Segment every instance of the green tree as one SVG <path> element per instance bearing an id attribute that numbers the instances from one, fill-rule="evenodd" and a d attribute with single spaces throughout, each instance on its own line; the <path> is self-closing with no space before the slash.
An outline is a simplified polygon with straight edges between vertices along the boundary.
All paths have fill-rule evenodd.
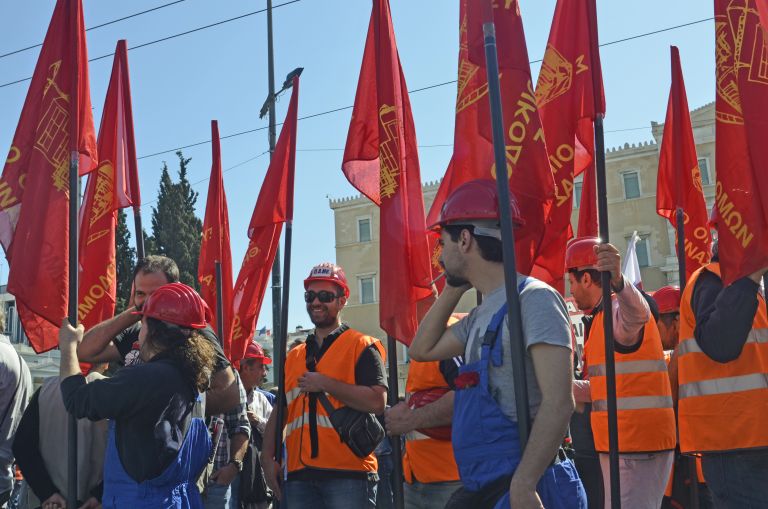
<path id="1" fill-rule="evenodd" d="M 136 250 L 130 246 L 130 234 L 127 224 L 127 216 L 123 209 L 118 210 L 118 219 L 116 231 L 116 273 L 117 285 L 116 306 L 115 313 L 120 313 L 126 309 L 129 301 L 132 283 L 132 274 L 135 266 Z"/>
<path id="2" fill-rule="evenodd" d="M 184 158 L 182 152 L 178 150 L 179 165 L 178 182 L 173 182 L 166 163 L 164 163 L 161 175 L 157 204 L 152 213 L 152 236 L 155 253 L 171 257 L 179 267 L 181 282 L 199 289 L 197 274 L 202 228 L 202 221 L 195 216 L 194 209 L 199 194 L 191 189 L 191 185 L 187 178 L 187 169 L 191 158 Z"/>

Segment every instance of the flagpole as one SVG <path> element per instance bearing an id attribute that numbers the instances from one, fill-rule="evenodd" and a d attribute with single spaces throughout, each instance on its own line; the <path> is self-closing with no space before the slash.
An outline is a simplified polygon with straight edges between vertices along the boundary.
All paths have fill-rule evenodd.
<path id="1" fill-rule="evenodd" d="M 395 509 L 404 509 L 403 477 L 402 464 L 402 448 L 401 450 L 402 439 L 400 435 L 391 435 L 390 438 L 392 451 L 394 483 L 392 483 L 393 489 L 393 497 Z M 399 401 L 399 383 L 397 361 L 397 345 L 396 340 L 392 335 L 387 335 L 387 354 L 389 385 L 389 389 L 388 398 L 390 406 L 396 405 Z"/>
<path id="2" fill-rule="evenodd" d="M 277 414 L 275 438 L 275 458 L 277 463 L 280 464 L 282 460 L 283 446 L 283 441 L 282 424 L 284 419 L 285 393 L 285 371 L 283 363 L 275 363 L 276 375 L 278 383 Z M 292 219 L 286 220 L 284 259 L 284 272 L 283 279 L 285 283 L 285 291 L 282 292 L 282 301 L 280 323 L 287 324 L 288 316 L 288 310 L 292 241 Z M 287 348 L 287 326 L 281 326 L 279 333 L 279 338 L 275 339 L 273 334 L 273 341 L 276 341 L 279 349 L 279 358 L 277 349 L 272 353 L 275 358 L 284 359 Z"/>
<path id="3" fill-rule="evenodd" d="M 68 319 L 73 328 L 77 326 L 78 288 L 78 220 L 79 198 L 79 177 L 78 173 L 79 153 L 76 149 L 70 153 L 69 178 L 69 272 Z M 78 507 L 77 499 L 78 493 L 78 449 L 77 420 L 71 411 L 68 415 L 68 478 L 67 501 L 68 507 Z"/>
<path id="4" fill-rule="evenodd" d="M 224 328 L 223 305 L 223 293 L 222 270 L 221 261 L 215 260 L 216 296 L 216 321 L 217 333 L 220 345 L 224 346 L 224 333 L 223 335 Z"/>
<path id="5" fill-rule="evenodd" d="M 137 260 L 142 260 L 145 256 L 142 221 L 141 218 L 141 212 L 139 207 L 134 207 L 135 240 L 137 253 Z"/>
<path id="6" fill-rule="evenodd" d="M 508 305 L 507 322 L 510 336 L 514 385 L 518 425 L 521 449 L 524 450 L 528 440 L 530 425 L 530 418 L 525 361 L 526 353 L 522 332 L 521 310 L 517 282 L 514 235 L 510 209 L 510 196 L 504 137 L 503 117 L 498 66 L 495 26 L 491 14 L 488 20 L 484 20 L 483 29 L 493 137 L 494 157 L 496 168 L 496 177 L 502 236 L 502 246 L 506 295 Z M 492 13 L 491 6 L 486 7 Z"/>
<path id="7" fill-rule="evenodd" d="M 269 92 L 268 100 L 269 127 L 268 132 L 270 161 L 274 152 L 276 144 L 275 92 L 273 36 L 272 13 L 272 0 L 267 0 L 267 22 L 268 56 L 268 87 Z M 272 304 L 273 326 L 273 361 L 276 368 L 282 366 L 284 351 L 279 349 L 279 339 L 282 335 L 281 330 L 281 293 L 280 248 L 278 243 L 272 269 Z"/>

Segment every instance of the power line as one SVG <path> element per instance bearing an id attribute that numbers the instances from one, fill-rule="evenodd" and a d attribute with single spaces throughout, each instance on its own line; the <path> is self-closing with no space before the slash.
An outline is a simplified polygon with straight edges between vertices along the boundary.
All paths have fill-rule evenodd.
<path id="1" fill-rule="evenodd" d="M 186 1 L 187 0 L 175 0 L 175 1 L 168 3 L 149 9 L 129 15 L 93 26 L 85 29 L 86 32 L 104 27 L 113 24 L 136 17 L 152 12 Z M 42 43 L 37 44 L 15 50 L 4 54 L 0 54 L 0 59 L 42 46 Z"/>
<path id="2" fill-rule="evenodd" d="M 248 13 L 231 18 L 171 35 L 128 48 L 128 51 L 130 51 L 163 42 L 200 31 L 245 18 L 261 13 L 266 12 L 266 8 Z M 32 77 L 25 78 L 2 84 L 0 84 L 0 88 L 2 88 L 31 80 Z M 89 63 L 114 56 L 114 52 L 89 59 Z M 273 9 L 300 2 L 302 0 L 291 0 L 280 4 L 274 5 Z"/>

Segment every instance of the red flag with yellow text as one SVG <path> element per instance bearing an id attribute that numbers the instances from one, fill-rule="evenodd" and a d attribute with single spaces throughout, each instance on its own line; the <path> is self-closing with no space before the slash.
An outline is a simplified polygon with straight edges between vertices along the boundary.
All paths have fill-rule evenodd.
<path id="1" fill-rule="evenodd" d="M 255 206 L 248 230 L 249 244 L 234 287 L 230 361 L 234 361 L 242 359 L 255 331 L 255 325 L 262 303 L 280 239 L 283 223 L 293 219 L 293 205 L 299 78 L 295 77 L 293 81 L 293 90 L 285 120 Z"/>
<path id="2" fill-rule="evenodd" d="M 397 50 L 388 0 L 374 0 L 353 113 L 343 159 L 342 168 L 350 182 L 380 207 L 380 325 L 386 333 L 409 346 L 418 325 L 417 302 L 433 297 L 430 287 L 431 274 L 415 130 L 406 85 Z"/>
<path id="3" fill-rule="evenodd" d="M 593 118 L 605 112 L 605 105 L 599 54 L 597 47 L 597 26 L 594 0 L 575 1 L 559 0 L 556 7 L 548 42 L 536 88 L 536 99 L 545 135 L 555 186 L 555 199 L 542 243 L 531 274 L 554 287 L 560 292 L 564 292 L 564 272 L 566 244 L 573 235 L 571 224 L 573 201 L 574 177 L 590 166 L 594 169 L 594 139 Z"/>
<path id="4" fill-rule="evenodd" d="M 729 284 L 768 265 L 768 149 L 766 138 L 768 131 L 768 65 L 768 46 L 765 41 L 766 33 L 761 27 L 755 0 L 715 0 L 716 74 L 717 96 L 716 101 L 716 163 L 717 175 L 715 204 L 712 213 L 712 220 L 718 231 L 720 261 L 724 283 Z"/>
<path id="5" fill-rule="evenodd" d="M 223 182 L 219 131 L 217 121 L 213 120 L 211 124 L 212 134 L 212 165 L 207 198 L 198 268 L 198 279 L 200 283 L 200 294 L 212 311 L 211 324 L 217 328 L 217 287 L 215 265 L 216 260 L 221 263 L 221 274 L 223 321 L 224 325 L 219 339 L 223 347 L 225 355 L 230 356 L 231 346 L 230 336 L 232 319 L 232 303 L 233 287 L 232 264 L 227 202 Z"/>
<path id="6" fill-rule="evenodd" d="M 554 184 L 533 88 L 522 22 L 517 1 L 496 2 L 493 11 L 498 47 L 507 165 L 511 190 L 517 200 L 526 223 L 515 235 L 517 270 L 522 273 L 529 274 L 543 238 L 544 226 L 548 218 L 554 194 Z M 462 0 L 460 11 L 460 42 L 454 147 L 453 156 L 428 214 L 427 223 L 431 224 L 437 221 L 443 203 L 453 190 L 467 181 L 480 178 L 495 178 L 495 173 L 490 111 L 482 32 L 482 2 Z"/>
<path id="7" fill-rule="evenodd" d="M 668 219 L 674 229 L 677 225 L 676 212 L 678 207 L 684 211 L 684 239 L 686 280 L 699 268 L 709 262 L 711 237 L 708 225 L 707 213 L 698 161 L 678 48 L 671 46 L 672 79 L 658 167 L 656 208 L 659 215 Z"/>
<path id="8" fill-rule="evenodd" d="M 98 151 L 100 163 L 97 169 L 89 175 L 80 212 L 79 261 L 80 278 L 79 282 L 78 319 L 88 329 L 113 316 L 116 302 L 116 255 L 115 236 L 118 209 L 130 206 L 140 207 L 140 196 L 133 124 L 126 41 L 121 39 L 117 44 L 110 81 L 107 91 L 98 138 Z"/>
<path id="9" fill-rule="evenodd" d="M 58 329 L 67 314 L 69 279 L 68 255 L 69 213 L 69 173 L 71 154 L 76 151 L 80 176 L 92 171 L 97 165 L 97 149 L 88 82 L 87 53 L 81 0 L 58 0 L 43 44 L 0 181 L 0 239 L 9 263 L 8 291 L 15 296 L 19 315 L 31 345 L 39 354 L 58 345 Z"/>

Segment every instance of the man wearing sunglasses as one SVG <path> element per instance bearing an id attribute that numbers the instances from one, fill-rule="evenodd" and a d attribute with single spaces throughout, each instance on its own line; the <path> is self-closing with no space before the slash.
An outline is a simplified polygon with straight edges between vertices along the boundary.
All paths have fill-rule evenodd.
<path id="1" fill-rule="evenodd" d="M 323 394 L 334 408 L 348 407 L 363 413 L 382 414 L 386 403 L 386 375 L 384 365 L 385 352 L 379 340 L 363 334 L 342 323 L 340 313 L 349 298 L 349 288 L 343 270 L 330 262 L 314 266 L 304 283 L 306 308 L 315 329 L 306 342 L 288 352 L 285 363 L 285 395 L 287 406 L 285 421 L 278 427 L 276 421 L 277 412 L 272 413 L 266 427 L 262 460 L 267 482 L 283 504 L 292 509 L 355 509 L 376 507 L 377 461 L 373 453 L 360 458 L 342 441 L 332 425 L 322 400 Z M 274 460 L 275 429 L 284 429 L 287 463 L 287 481 L 280 487 L 276 475 L 281 469 Z"/>

